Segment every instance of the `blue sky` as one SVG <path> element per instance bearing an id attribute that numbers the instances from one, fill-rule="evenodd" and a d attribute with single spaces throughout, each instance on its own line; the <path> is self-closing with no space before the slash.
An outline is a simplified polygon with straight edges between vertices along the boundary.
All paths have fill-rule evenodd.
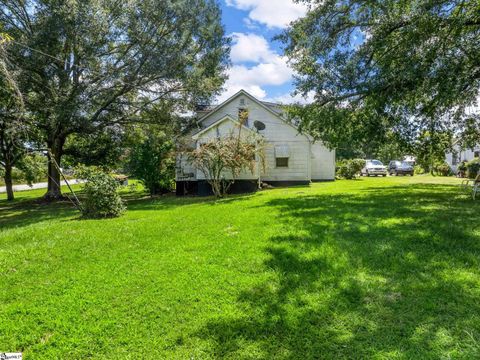
<path id="1" fill-rule="evenodd" d="M 229 70 L 229 79 L 225 85 L 225 90 L 218 100 L 222 101 L 243 88 L 259 99 L 287 103 L 298 101 L 304 102 L 309 100 L 298 97 L 292 98 L 291 94 L 293 90 L 292 81 L 293 72 L 282 55 L 281 44 L 271 38 L 280 33 L 290 22 L 303 15 L 307 9 L 302 5 L 296 4 L 291 0 L 221 0 L 222 12 L 222 19 L 227 35 L 232 38 L 231 60 L 233 64 Z"/>

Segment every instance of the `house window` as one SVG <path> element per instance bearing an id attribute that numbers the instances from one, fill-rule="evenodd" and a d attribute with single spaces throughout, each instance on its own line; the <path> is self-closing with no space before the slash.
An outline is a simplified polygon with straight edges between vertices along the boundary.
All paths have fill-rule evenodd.
<path id="1" fill-rule="evenodd" d="M 241 98 L 243 99 L 240 99 L 240 106 L 244 106 L 245 104 L 245 99 Z"/>
<path id="2" fill-rule="evenodd" d="M 289 157 L 277 157 L 276 160 L 276 167 L 279 168 L 288 168 Z"/>
<path id="3" fill-rule="evenodd" d="M 474 158 L 479 158 L 480 156 L 480 151 L 475 151 L 474 154 Z"/>
<path id="4" fill-rule="evenodd" d="M 238 120 L 244 125 L 248 127 L 249 121 L 249 114 L 248 109 L 244 108 L 239 108 L 238 113 Z"/>
<path id="5" fill-rule="evenodd" d="M 276 167 L 279 168 L 283 168 L 288 167 L 290 155 L 289 146 L 287 145 L 276 145 L 275 148 L 275 155 Z"/>

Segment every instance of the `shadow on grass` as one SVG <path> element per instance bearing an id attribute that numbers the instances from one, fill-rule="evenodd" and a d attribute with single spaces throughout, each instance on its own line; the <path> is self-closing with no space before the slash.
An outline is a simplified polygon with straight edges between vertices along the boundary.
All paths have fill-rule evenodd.
<path id="1" fill-rule="evenodd" d="M 251 194 L 239 194 L 229 195 L 225 198 L 218 199 L 212 196 L 186 196 L 178 197 L 174 195 L 151 197 L 146 196 L 140 199 L 135 199 L 128 202 L 128 211 L 161 210 L 165 209 L 170 210 L 180 207 L 199 204 L 211 206 L 215 206 L 223 204 L 228 204 L 234 202 L 239 202 L 248 200 L 255 196 L 256 192 Z"/>
<path id="2" fill-rule="evenodd" d="M 480 205 L 459 194 L 457 187 L 438 185 L 408 185 L 373 189 L 355 194 L 323 195 L 273 199 L 264 205 L 277 209 L 281 215 L 277 218 L 285 227 L 285 233 L 271 238 L 266 249 L 265 271 L 273 274 L 270 280 L 242 292 L 236 300 L 243 316 L 228 316 L 212 320 L 196 334 L 214 345 L 215 356 L 230 358 L 297 359 L 338 358 L 476 358 L 480 358 L 480 236 L 478 218 Z"/>
<path id="3" fill-rule="evenodd" d="M 28 226 L 29 225 L 45 221 L 57 219 L 66 219 L 73 216 L 78 213 L 71 203 L 67 201 L 64 201 L 52 204 L 42 204 L 37 201 L 29 200 L 25 201 L 10 203 L 4 202 L 0 204 L 0 231 L 11 228 Z"/>
<path id="4" fill-rule="evenodd" d="M 88 218 L 83 218 L 79 212 L 69 200 L 52 203 L 43 203 L 40 198 L 28 198 L 20 198 L 12 202 L 4 200 L 0 200 L 0 231 L 17 227 L 22 227 L 41 222 L 51 220 L 92 220 Z M 178 207 L 199 204 L 216 205 L 247 200 L 255 194 L 233 195 L 223 199 L 217 199 L 213 197 L 178 197 L 169 194 L 162 196 L 151 197 L 146 193 L 142 191 L 136 192 L 129 192 L 123 191 L 121 195 L 127 206 L 127 211 L 171 210 Z M 76 192 L 81 202 L 84 194 L 80 191 Z"/>

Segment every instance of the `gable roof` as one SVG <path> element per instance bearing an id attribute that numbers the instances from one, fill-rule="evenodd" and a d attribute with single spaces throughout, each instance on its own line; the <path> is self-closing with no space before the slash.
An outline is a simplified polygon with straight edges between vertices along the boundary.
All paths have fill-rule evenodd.
<path id="1" fill-rule="evenodd" d="M 201 134 L 202 134 L 228 120 L 234 123 L 238 126 L 245 130 L 254 133 L 255 135 L 259 135 L 256 132 L 249 128 L 243 125 L 235 119 L 230 115 L 229 116 L 228 114 L 223 117 L 217 121 L 213 123 L 207 127 L 203 129 L 202 129 L 193 135 L 192 134 L 192 139 L 197 140 Z"/>
<path id="2" fill-rule="evenodd" d="M 202 116 L 197 122 L 201 122 L 206 118 L 213 114 L 225 105 L 232 101 L 240 95 L 243 95 L 247 97 L 251 100 L 260 105 L 261 107 L 270 112 L 274 115 L 278 117 L 282 118 L 283 121 L 285 121 L 278 112 L 273 110 L 271 107 L 267 106 L 264 102 L 260 101 L 253 96 L 249 94 L 249 93 L 242 89 L 236 93 L 226 100 L 220 104 L 216 106 L 210 111 Z"/>
<path id="3" fill-rule="evenodd" d="M 259 105 L 264 109 L 272 114 L 282 121 L 296 130 L 300 134 L 306 137 L 310 142 L 313 138 L 309 135 L 304 133 L 300 133 L 295 125 L 286 120 L 280 112 L 271 108 L 274 106 L 280 106 L 280 105 L 272 103 L 267 102 L 263 102 L 257 99 L 253 96 L 244 90 L 242 89 L 236 93 L 226 100 L 220 104 L 216 106 L 210 111 L 202 116 L 198 121 L 199 124 L 208 117 L 215 113 L 240 95 L 244 95 L 245 96 Z M 206 128 L 210 128 L 213 125 L 217 124 L 221 120 L 218 120 Z"/>

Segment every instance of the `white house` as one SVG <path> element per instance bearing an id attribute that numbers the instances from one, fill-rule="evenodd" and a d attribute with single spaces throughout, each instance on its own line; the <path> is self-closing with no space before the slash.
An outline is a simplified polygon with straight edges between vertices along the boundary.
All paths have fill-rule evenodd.
<path id="1" fill-rule="evenodd" d="M 199 112 L 198 128 L 189 135 L 187 141 L 193 147 L 197 147 L 209 139 L 222 136 L 241 126 L 238 120 L 239 114 L 245 110 L 248 114 L 248 119 L 242 131 L 245 135 L 263 136 L 265 144 L 265 167 L 257 166 L 254 173 L 246 172 L 239 176 L 232 188 L 232 192 L 254 191 L 260 182 L 276 185 L 308 184 L 313 181 L 320 181 L 335 180 L 335 151 L 327 148 L 321 142 L 313 140 L 310 136 L 299 133 L 296 127 L 286 120 L 282 112 L 282 107 L 278 104 L 260 101 L 242 89 L 220 105 Z M 176 179 L 177 185 L 177 195 L 194 194 L 206 195 L 210 193 L 210 188 L 203 173 L 195 167 L 180 153 L 177 157 Z"/>
<path id="2" fill-rule="evenodd" d="M 458 172 L 457 171 L 457 166 L 463 161 L 469 161 L 474 159 L 480 157 L 480 144 L 478 144 L 472 148 L 466 148 L 462 147 L 460 143 L 458 142 L 453 145 L 453 151 L 446 153 L 446 161 L 454 173 Z"/>

